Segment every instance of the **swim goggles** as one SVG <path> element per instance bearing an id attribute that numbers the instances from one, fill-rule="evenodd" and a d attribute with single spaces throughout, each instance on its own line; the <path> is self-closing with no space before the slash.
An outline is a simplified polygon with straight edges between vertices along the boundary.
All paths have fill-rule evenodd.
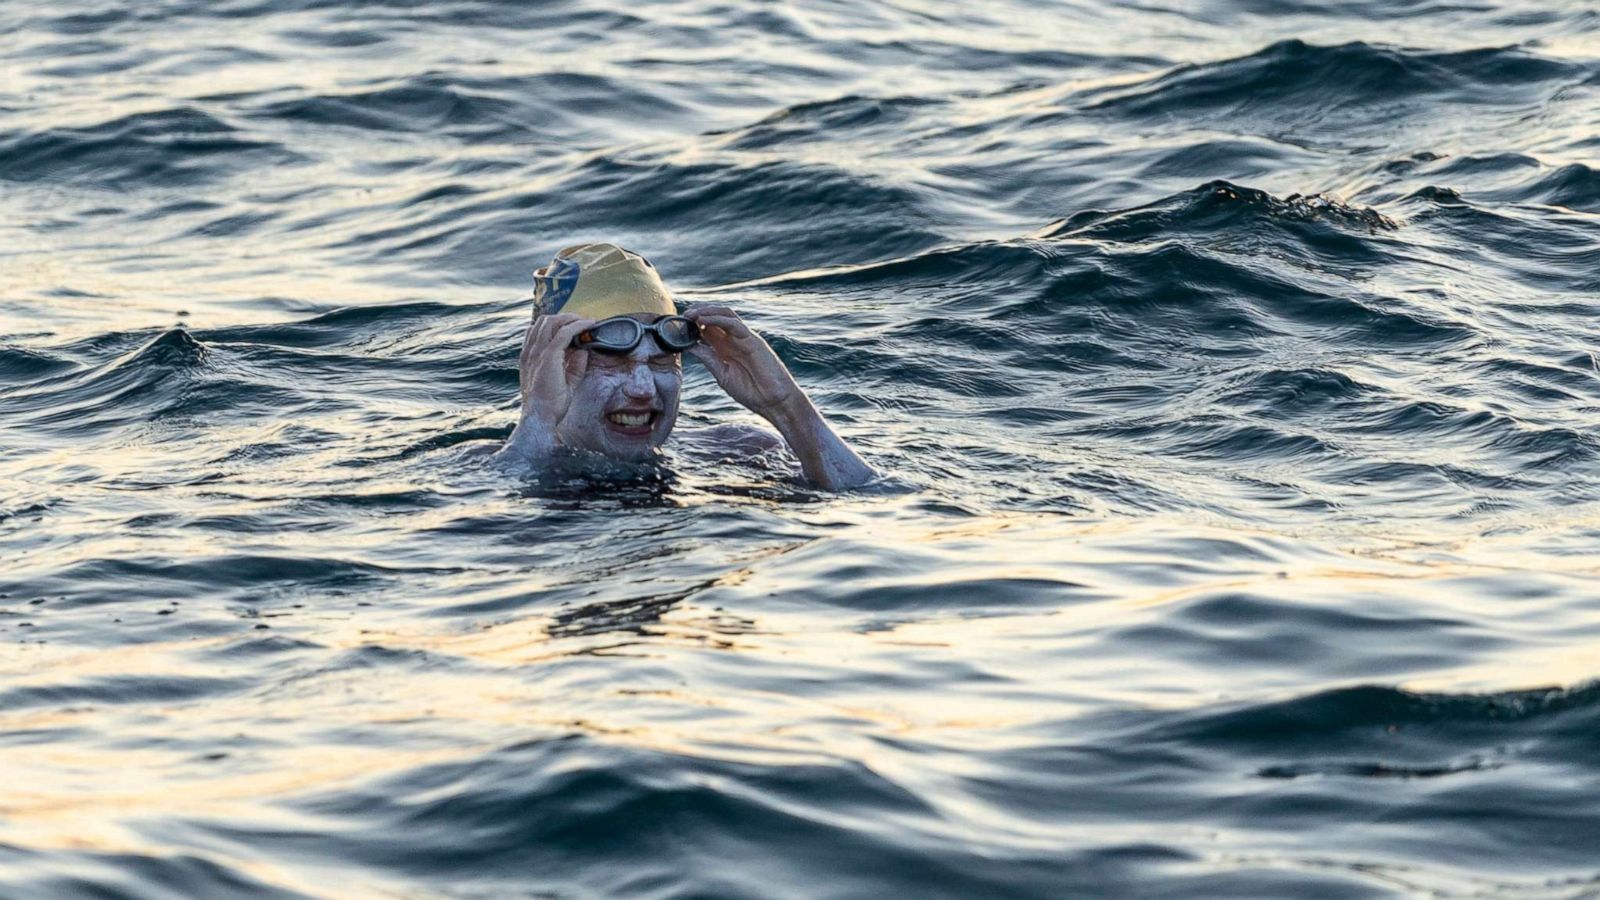
<path id="1" fill-rule="evenodd" d="M 628 316 L 619 316 L 606 319 L 577 335 L 572 342 L 572 347 L 617 354 L 631 352 L 642 340 L 646 333 L 653 334 L 661 347 L 671 352 L 683 352 L 698 343 L 700 336 L 699 326 L 693 321 L 680 315 L 662 316 L 650 325 Z"/>

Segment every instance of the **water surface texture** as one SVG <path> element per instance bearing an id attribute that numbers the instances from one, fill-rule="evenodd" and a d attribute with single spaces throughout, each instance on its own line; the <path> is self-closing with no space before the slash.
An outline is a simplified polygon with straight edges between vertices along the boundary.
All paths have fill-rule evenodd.
<path id="1" fill-rule="evenodd" d="M 0 6 L 0 896 L 99 897 L 1597 897 L 1600 887 L 1600 11 L 1583 0 L 1193 0 L 951 3 L 298 0 L 7 1 Z M 645 252 L 687 300 L 735 304 L 769 339 L 841 432 L 895 483 L 836 496 L 807 489 L 781 460 L 728 461 L 681 442 L 646 480 L 520 477 L 487 466 L 482 453 L 511 432 L 530 271 L 563 245 L 600 238 Z M 753 420 L 691 364 L 681 427 Z"/>

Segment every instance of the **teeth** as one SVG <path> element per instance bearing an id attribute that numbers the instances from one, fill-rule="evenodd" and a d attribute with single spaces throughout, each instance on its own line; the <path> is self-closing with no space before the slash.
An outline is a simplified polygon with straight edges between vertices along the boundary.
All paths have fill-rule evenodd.
<path id="1" fill-rule="evenodd" d="M 628 427 L 634 427 L 646 425 L 650 419 L 650 413 L 637 413 L 613 412 L 607 416 L 614 423 Z"/>

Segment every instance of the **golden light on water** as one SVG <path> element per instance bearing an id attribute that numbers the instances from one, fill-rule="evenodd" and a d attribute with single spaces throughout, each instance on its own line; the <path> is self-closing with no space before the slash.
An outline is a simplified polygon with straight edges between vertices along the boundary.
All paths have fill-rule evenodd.
<path id="1" fill-rule="evenodd" d="M 1042 612 L 968 618 L 957 607 L 868 630 L 817 630 L 812 612 L 743 614 L 744 598 L 779 596 L 813 564 L 803 551 L 757 556 L 647 618 L 608 624 L 600 607 L 590 630 L 552 636 L 560 612 L 492 617 L 469 626 L 383 614 L 276 618 L 270 631 L 118 644 L 91 651 L 51 644 L 7 644 L 0 651 L 0 676 L 14 697 L 70 695 L 80 686 L 121 684 L 122 702 L 43 703 L 0 711 L 0 730 L 13 734 L 114 727 L 123 733 L 114 744 L 21 743 L 7 749 L 7 768 L 16 786 L 0 806 L 7 831 L 25 834 L 32 845 L 106 849 L 141 847 L 120 822 L 142 816 L 259 816 L 264 798 L 290 798 L 470 756 L 515 737 L 577 733 L 645 749 L 776 763 L 846 757 L 899 765 L 862 744 L 861 732 L 980 747 L 996 736 L 1109 704 L 1184 709 L 1229 692 L 1181 661 L 1156 656 L 1103 671 L 1102 636 L 1219 593 L 1258 594 L 1282 603 L 1371 606 L 1375 598 L 1417 611 L 1434 594 L 1460 612 L 1471 604 L 1450 585 L 1494 576 L 1495 566 L 1403 562 L 1374 555 L 1331 558 L 1325 550 L 1296 556 L 1281 538 L 1258 572 L 1195 565 L 1178 585 L 1139 588 L 1120 575 L 1126 564 L 1173 541 L 1256 541 L 1237 532 L 1176 530 L 1164 523 L 1072 524 L 1003 516 L 937 528 L 877 522 L 873 539 L 878 550 L 898 542 L 909 559 L 936 550 L 946 562 L 935 581 L 910 568 L 884 585 L 959 594 L 963 582 L 1055 584 L 1069 601 Z M 203 700 L 137 701 L 132 681 L 179 685 L 192 678 L 240 679 L 226 654 L 248 637 L 300 635 L 345 655 L 379 648 L 416 664 L 289 668 L 267 683 L 239 682 L 221 702 L 208 687 Z M 1600 670 L 1600 655 L 1592 645 L 1548 635 L 1501 658 L 1407 680 L 1409 687 L 1436 691 L 1576 684 Z M 907 689 L 906 654 L 913 651 L 925 666 L 947 655 L 984 676 L 968 691 Z M 390 747 L 380 737 L 388 726 L 423 724 L 438 740 Z M 744 671 L 741 690 L 697 688 L 698 674 L 725 666 Z M 1028 669 L 1042 656 L 1052 659 L 1061 690 L 1041 694 Z M 834 671 L 883 674 L 882 692 L 841 680 L 839 691 L 825 687 Z M 200 742 L 227 744 L 238 733 L 238 749 L 219 759 L 195 759 Z M 1002 535 L 1009 555 L 1031 545 L 1039 554 L 1023 565 L 990 557 Z M 764 686 L 808 676 L 818 688 L 804 696 Z M 1578 559 L 1574 573 L 1547 578 L 1588 577 L 1594 565 Z M 1487 601 L 1479 614 L 1497 616 Z"/>

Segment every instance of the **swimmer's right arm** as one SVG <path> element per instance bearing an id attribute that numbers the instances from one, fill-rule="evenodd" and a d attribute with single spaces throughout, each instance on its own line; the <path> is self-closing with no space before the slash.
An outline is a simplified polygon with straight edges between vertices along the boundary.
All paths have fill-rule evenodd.
<path id="1" fill-rule="evenodd" d="M 592 320 L 571 314 L 553 314 L 536 317 L 527 330 L 519 361 L 519 377 L 521 397 L 521 414 L 518 424 L 498 455 L 530 460 L 542 459 L 550 455 L 557 445 L 556 428 L 570 407 L 575 386 L 587 367 L 588 352 L 571 349 L 571 343 L 579 333 L 595 324 Z"/>
<path id="2" fill-rule="evenodd" d="M 770 422 L 799 460 L 805 479 L 826 490 L 843 490 L 858 487 L 878 476 L 875 470 L 843 441 L 813 404 L 769 344 L 745 324 L 735 311 L 725 306 L 702 305 L 689 309 L 685 315 L 701 326 L 702 342 L 686 351 L 703 362 L 729 396 Z"/>

